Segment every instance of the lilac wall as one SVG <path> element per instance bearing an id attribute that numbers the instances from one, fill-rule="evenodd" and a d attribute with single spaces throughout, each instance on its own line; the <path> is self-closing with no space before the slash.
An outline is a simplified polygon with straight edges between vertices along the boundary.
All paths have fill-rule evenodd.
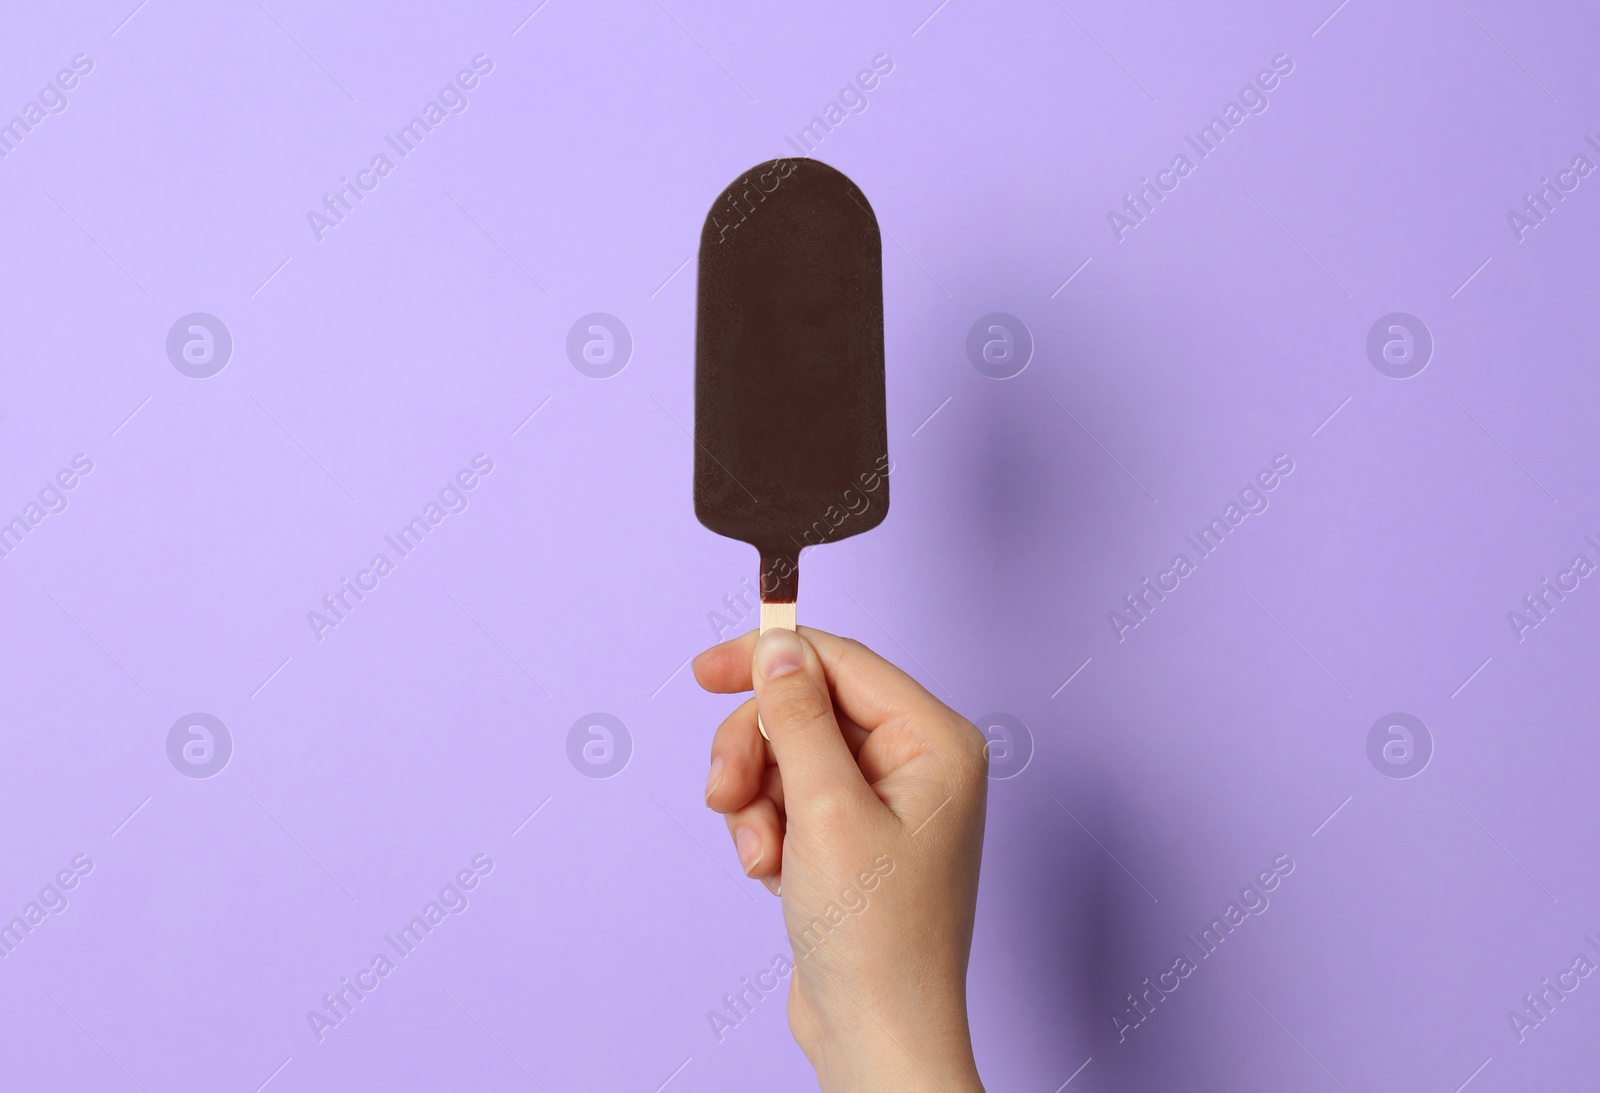
<path id="1" fill-rule="evenodd" d="M 804 1090 L 813 1084 L 774 995 L 719 1042 L 706 1015 L 784 949 L 777 903 L 738 874 L 721 822 L 700 804 L 710 732 L 730 702 L 700 694 L 684 667 L 755 570 L 754 551 L 699 528 L 689 505 L 694 248 L 707 202 L 745 166 L 794 151 L 812 118 L 840 105 L 814 153 L 858 180 L 883 223 L 894 510 L 883 528 L 808 558 L 801 619 L 869 641 L 995 734 L 997 746 L 971 992 L 978 1057 L 993 1090 L 1505 1090 L 1571 1088 L 1596 1070 L 1600 980 L 1566 970 L 1600 956 L 1592 714 L 1600 695 L 1600 491 L 1593 480 L 1600 105 L 1595 14 L 1578 3 L 1529 9 L 1501 0 L 1098 6 L 1076 0 L 789 6 L 640 0 L 347 5 L 98 0 L 0 14 L 0 157 L 0 521 L 0 685 L 4 685 L 0 809 L 0 963 L 0 1086 L 107 1090 Z M 358 972 L 374 989 L 319 1037 L 307 1015 Z M 386 941 L 437 900 L 442 918 L 408 956 Z M 1219 916 L 1228 935 L 1210 956 L 1200 930 Z M 431 133 L 399 133 L 434 101 Z M 389 542 L 418 517 L 420 546 Z"/>

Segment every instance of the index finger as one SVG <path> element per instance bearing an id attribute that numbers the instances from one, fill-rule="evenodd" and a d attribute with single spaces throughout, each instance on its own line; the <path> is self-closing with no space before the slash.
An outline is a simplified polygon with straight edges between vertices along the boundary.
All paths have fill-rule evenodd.
<path id="1" fill-rule="evenodd" d="M 753 653 L 758 631 L 752 630 L 736 638 L 723 642 L 696 655 L 693 660 L 692 669 L 699 685 L 708 692 L 726 694 L 753 691 L 752 668 Z"/>

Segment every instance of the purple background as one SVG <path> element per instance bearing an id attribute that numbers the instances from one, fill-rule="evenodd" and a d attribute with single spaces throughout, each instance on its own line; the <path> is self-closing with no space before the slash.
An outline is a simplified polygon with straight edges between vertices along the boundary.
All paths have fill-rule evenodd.
<path id="1" fill-rule="evenodd" d="M 0 162 L 0 521 L 16 517 L 78 452 L 95 467 L 0 564 L 0 921 L 18 914 L 79 853 L 94 870 L 0 962 L 0 1086 L 19 1089 L 272 1090 L 803 1090 L 815 1083 L 774 995 L 719 1043 L 706 1015 L 785 947 L 777 902 L 739 873 L 723 824 L 701 805 L 710 732 L 732 703 L 700 692 L 684 668 L 757 560 L 696 524 L 690 504 L 694 251 L 708 202 L 745 167 L 774 156 L 878 53 L 895 67 L 814 153 L 859 182 L 883 224 L 894 508 L 882 529 L 808 556 L 800 618 L 875 645 L 972 718 L 1006 712 L 1030 727 L 1035 752 L 1019 776 L 993 782 L 970 993 L 977 1055 L 991 1090 L 1458 1090 L 1587 1089 L 1599 1067 L 1600 979 L 1587 979 L 1520 1043 L 1506 1016 L 1600 934 L 1594 794 L 1600 595 L 1586 579 L 1520 640 L 1506 615 L 1600 536 L 1594 450 L 1597 175 L 1519 239 L 1506 217 L 1600 130 L 1596 15 L 1576 2 L 1530 8 L 1502 0 L 1097 6 L 1079 0 L 787 6 L 661 0 L 369 4 L 92 2 L 9 7 L 0 20 L 0 123 L 82 51 L 94 70 Z M 495 65 L 454 114 L 319 243 L 305 217 L 479 52 Z M 478 853 L 495 862 L 471 899 L 318 1043 L 306 1018 Z M 468 500 L 320 642 L 305 617 L 480 452 L 494 463 Z M 1119 243 L 1106 216 L 1280 53 L 1295 66 L 1253 115 Z M 1121 641 L 1106 617 L 1281 452 L 1296 468 L 1218 550 Z M 991 311 L 1017 316 L 1037 344 L 1025 372 L 996 382 L 967 360 L 968 328 Z M 1437 345 L 1420 376 L 1388 379 L 1367 358 L 1368 329 L 1391 311 L 1422 319 Z M 1281 853 L 1296 864 L 1260 914 L 1203 961 L 1187 941 Z M 1368 727 L 1399 710 L 1427 724 L 1435 752 L 1416 778 L 1388 778 L 1366 755 Z M 592 380 L 567 360 L 568 329 L 592 311 L 618 316 L 635 343 L 624 371 Z M 215 778 L 183 777 L 165 749 L 174 721 L 200 710 L 227 724 L 234 753 Z M 167 360 L 168 329 L 194 311 L 220 318 L 235 346 L 220 375 L 192 380 Z M 632 760 L 607 780 L 568 760 L 568 730 L 597 710 L 626 724 Z M 1111 1016 L 1182 951 L 1200 968 L 1120 1043 Z"/>

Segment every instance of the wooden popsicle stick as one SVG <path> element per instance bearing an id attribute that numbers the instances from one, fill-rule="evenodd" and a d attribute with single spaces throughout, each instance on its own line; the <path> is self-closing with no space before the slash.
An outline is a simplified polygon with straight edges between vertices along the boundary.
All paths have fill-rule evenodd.
<path id="1" fill-rule="evenodd" d="M 796 603 L 792 601 L 784 603 L 771 603 L 764 601 L 760 605 L 760 632 L 764 633 L 770 629 L 781 628 L 793 631 L 796 627 Z M 770 739 L 761 721 L 758 712 L 758 727 L 764 739 Z"/>
<path id="2" fill-rule="evenodd" d="M 779 628 L 796 630 L 796 603 L 792 601 L 785 603 L 771 603 L 763 601 L 760 605 L 760 632 L 763 633 L 770 629 Z"/>

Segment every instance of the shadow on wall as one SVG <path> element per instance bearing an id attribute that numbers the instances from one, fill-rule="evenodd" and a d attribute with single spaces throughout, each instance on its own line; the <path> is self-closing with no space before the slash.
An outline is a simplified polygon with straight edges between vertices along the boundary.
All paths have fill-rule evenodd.
<path id="1" fill-rule="evenodd" d="M 1133 961 L 1138 946 L 1134 922 L 1140 910 L 1130 902 L 1126 877 L 1059 807 L 1044 786 L 992 786 L 991 807 L 973 974 L 973 1019 L 981 1067 L 987 1051 L 1037 1059 L 1025 1072 L 1044 1089 L 1057 1089 L 1086 1059 L 1106 1053 L 1106 1003 L 1120 986 L 1119 969 Z M 1079 799 L 1073 811 L 1091 827 L 1105 822 L 1100 806 Z M 1085 1077 L 1081 1084 L 1093 1090 L 1097 1084 Z"/>
<path id="2" fill-rule="evenodd" d="M 1193 829 L 1170 829 L 1159 842 L 1149 837 L 1150 816 L 1103 769 L 1059 763 L 1030 785 L 1003 784 L 993 788 L 972 996 L 981 1067 L 985 1048 L 1039 1059 L 1041 1088 L 1056 1089 L 1088 1058 L 1094 1061 L 1070 1089 L 1167 1092 L 1191 1089 L 1234 1089 L 1269 1026 L 1256 1027 L 1240 1041 L 1234 1016 L 1249 1006 L 1230 976 L 1192 950 L 1184 935 L 1208 917 L 1180 907 L 1181 897 L 1167 888 L 1184 873 L 1182 846 L 1199 835 Z"/>
<path id="3" fill-rule="evenodd" d="M 1038 345 L 1028 370 L 1009 380 L 963 375 L 967 426 L 936 454 L 927 475 L 943 485 L 948 537 L 915 556 L 938 587 L 959 589 L 950 611 L 967 677 L 984 694 L 969 717 L 1000 708 L 1020 716 L 1032 729 L 1035 757 L 1021 776 L 992 783 L 977 956 L 987 964 L 974 967 L 974 1023 L 989 1046 L 1038 1057 L 1047 1089 L 1056 1089 L 1086 1058 L 1095 1060 L 1071 1085 L 1076 1090 L 1227 1088 L 1236 1063 L 1217 1034 L 1212 984 L 1156 1010 L 1148 1025 L 1120 1031 L 1112 1014 L 1128 1019 L 1130 995 L 1173 968 L 1187 927 L 1181 906 L 1157 902 L 1164 877 L 1176 886 L 1187 871 L 1183 847 L 1205 842 L 1207 832 L 1172 824 L 1174 814 L 1204 812 L 1179 805 L 1153 813 L 1147 795 L 1128 791 L 1140 755 L 1130 741 L 1162 741 L 1171 727 L 1140 722 L 1141 713 L 1091 685 L 1051 698 L 1051 693 L 1090 653 L 1103 657 L 1083 580 L 1106 569 L 1107 556 L 1141 514 L 1124 493 L 1133 486 L 1052 396 L 1068 397 L 1067 369 L 1094 366 L 1074 359 L 1069 318 L 1034 332 Z M 1150 451 L 1158 438 L 1123 435 L 1120 444 Z M 1137 404 L 1138 391 L 1109 392 L 1113 406 Z M 1139 374 L 1127 369 L 1098 382 L 1137 384 Z M 986 1006 L 1009 1015 L 999 1021 L 981 1012 Z"/>

